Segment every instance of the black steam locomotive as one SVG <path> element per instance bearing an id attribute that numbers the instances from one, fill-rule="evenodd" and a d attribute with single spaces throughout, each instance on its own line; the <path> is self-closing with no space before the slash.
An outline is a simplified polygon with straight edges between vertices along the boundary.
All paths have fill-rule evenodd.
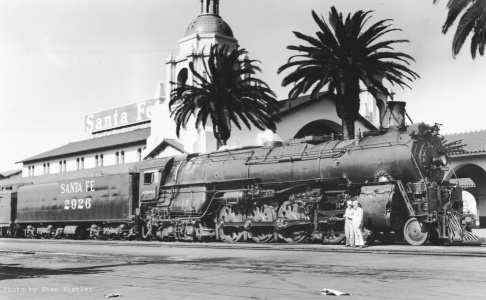
<path id="1" fill-rule="evenodd" d="M 478 239 L 469 230 L 475 223 L 472 215 L 462 214 L 461 188 L 442 181 L 447 161 L 445 149 L 441 143 L 438 126 L 431 126 L 421 123 L 407 126 L 399 125 L 383 130 L 368 132 L 358 139 L 344 141 L 328 139 L 324 136 L 313 136 L 284 143 L 268 142 L 263 146 L 155 159 L 136 163 L 24 179 L 18 182 L 10 182 L 12 190 L 0 192 L 0 223 L 2 236 L 18 236 L 47 238 L 86 237 L 94 238 L 145 239 L 197 241 L 216 239 L 231 242 L 250 240 L 260 243 L 283 240 L 292 244 L 308 239 L 325 243 L 340 243 L 344 237 L 344 224 L 336 218 L 343 215 L 346 199 L 357 199 L 363 207 L 367 241 L 371 243 L 375 237 L 384 242 L 390 242 L 397 236 L 403 236 L 409 244 L 420 245 L 428 241 L 434 244 L 448 242 L 477 243 Z"/>

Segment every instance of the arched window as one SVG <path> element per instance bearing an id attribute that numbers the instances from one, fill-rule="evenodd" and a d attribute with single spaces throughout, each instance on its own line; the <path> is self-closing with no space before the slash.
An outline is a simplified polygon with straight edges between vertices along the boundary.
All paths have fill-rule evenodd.
<path id="1" fill-rule="evenodd" d="M 47 163 L 47 174 L 50 174 L 50 163 Z"/>
<path id="2" fill-rule="evenodd" d="M 188 69 L 186 68 L 184 68 L 180 70 L 178 75 L 177 78 L 177 87 L 183 87 L 187 84 L 188 76 Z M 179 94 L 178 97 L 180 98 L 182 95 L 183 94 Z"/>
<path id="3" fill-rule="evenodd" d="M 123 164 L 124 164 L 124 151 L 121 151 L 120 163 Z"/>
<path id="4" fill-rule="evenodd" d="M 84 157 L 81 157 L 80 166 L 81 169 L 84 169 Z"/>
<path id="5" fill-rule="evenodd" d="M 116 152 L 115 156 L 116 154 L 116 164 L 118 165 L 120 163 L 119 158 L 119 152 Z"/>
<path id="6" fill-rule="evenodd" d="M 98 167 L 98 155 L 96 155 L 95 158 L 95 167 Z"/>
<path id="7" fill-rule="evenodd" d="M 63 163 L 63 172 L 66 172 L 66 160 L 64 160 Z"/>
<path id="8" fill-rule="evenodd" d="M 44 162 L 43 167 L 43 175 L 46 175 L 46 165 Z"/>
<path id="9" fill-rule="evenodd" d="M 32 176 L 35 176 L 35 168 L 34 170 L 35 166 L 32 166 Z"/>
<path id="10" fill-rule="evenodd" d="M 103 154 L 100 155 L 100 161 L 99 159 L 100 165 L 101 168 L 103 165 Z"/>
<path id="11" fill-rule="evenodd" d="M 59 161 L 59 173 L 63 172 L 62 171 L 62 161 Z"/>
<path id="12" fill-rule="evenodd" d="M 142 158 L 142 152 L 141 148 L 138 148 L 137 153 L 137 161 L 141 161 L 142 160 L 141 156 Z"/>
<path id="13" fill-rule="evenodd" d="M 32 176 L 31 170 L 31 166 L 29 166 L 28 169 L 28 175 L 29 177 Z"/>
<path id="14" fill-rule="evenodd" d="M 78 157 L 76 160 L 76 169 L 79 170 L 80 168 L 80 160 Z"/>

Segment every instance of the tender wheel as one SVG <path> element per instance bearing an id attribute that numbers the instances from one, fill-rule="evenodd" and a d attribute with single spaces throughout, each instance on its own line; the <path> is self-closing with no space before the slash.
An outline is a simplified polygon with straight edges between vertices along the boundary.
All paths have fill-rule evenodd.
<path id="1" fill-rule="evenodd" d="M 219 219 L 223 221 L 225 225 L 223 228 L 219 228 L 219 235 L 221 240 L 232 243 L 240 241 L 243 236 L 243 231 L 239 228 L 230 226 L 231 222 L 242 222 L 242 215 L 235 213 L 233 209 L 230 207 L 225 206 L 220 212 Z"/>
<path id="2" fill-rule="evenodd" d="M 281 228 L 278 232 L 278 237 L 289 243 L 299 243 L 303 241 L 308 237 L 309 231 L 309 225 L 297 225 L 295 226 L 291 226 L 287 228 Z M 286 221 L 303 220 L 307 220 L 307 217 L 297 204 L 292 204 L 291 205 L 289 201 L 285 201 L 279 209 L 278 214 L 278 218 L 285 224 Z"/>
<path id="3" fill-rule="evenodd" d="M 119 234 L 118 238 L 123 241 L 126 241 L 128 238 L 128 233 L 124 232 L 123 232 Z"/>
<path id="4" fill-rule="evenodd" d="M 406 223 L 404 227 L 404 236 L 407 242 L 411 245 L 417 246 L 422 245 L 428 240 L 429 236 L 429 229 L 427 224 L 420 222 L 415 218 L 410 218 Z"/>
<path id="5" fill-rule="evenodd" d="M 267 243 L 273 241 L 274 237 L 274 227 L 260 227 L 256 226 L 249 229 L 249 235 L 254 242 L 261 243 Z M 273 222 L 275 219 L 275 212 L 273 208 L 264 205 L 264 206 L 255 207 L 250 214 L 253 220 L 252 223 L 265 222 Z"/>

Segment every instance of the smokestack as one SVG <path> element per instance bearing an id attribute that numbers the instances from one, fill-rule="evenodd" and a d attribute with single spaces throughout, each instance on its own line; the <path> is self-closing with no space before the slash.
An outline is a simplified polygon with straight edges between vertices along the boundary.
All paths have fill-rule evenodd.
<path id="1" fill-rule="evenodd" d="M 399 129 L 405 127 L 405 110 L 406 102 L 398 101 L 390 101 L 386 103 L 387 107 L 381 120 L 380 121 L 382 128 Z"/>

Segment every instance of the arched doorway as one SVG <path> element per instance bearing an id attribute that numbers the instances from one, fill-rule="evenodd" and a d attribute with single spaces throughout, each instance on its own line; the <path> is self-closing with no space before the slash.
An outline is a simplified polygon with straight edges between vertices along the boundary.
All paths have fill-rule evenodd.
<path id="1" fill-rule="evenodd" d="M 340 134 L 342 127 L 338 124 L 332 121 L 328 120 L 316 120 L 305 125 L 295 134 L 294 138 L 302 138 L 309 135 L 320 135 L 325 134 L 329 135 L 334 134 Z"/>
<path id="2" fill-rule="evenodd" d="M 454 173 L 459 178 L 470 178 L 474 183 L 476 187 L 467 188 L 463 189 L 470 194 L 475 200 L 478 208 L 479 222 L 479 226 L 482 228 L 486 228 L 486 171 L 482 168 L 474 164 L 465 164 L 463 165 L 456 166 L 454 171 L 449 174 L 452 178 L 455 178 Z"/>
<path id="3" fill-rule="evenodd" d="M 462 190 L 463 208 L 463 212 L 473 214 L 476 219 L 476 226 L 479 226 L 478 211 L 478 205 L 474 195 L 466 190 Z"/>

